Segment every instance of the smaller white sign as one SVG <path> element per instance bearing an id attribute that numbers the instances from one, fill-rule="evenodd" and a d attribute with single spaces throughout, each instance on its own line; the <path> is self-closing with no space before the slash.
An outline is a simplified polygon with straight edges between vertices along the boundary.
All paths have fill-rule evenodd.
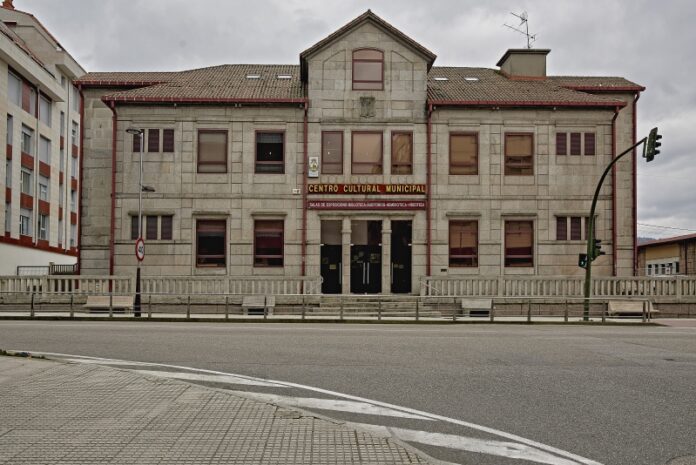
<path id="1" fill-rule="evenodd" d="M 311 156 L 308 160 L 308 177 L 311 178 L 318 178 L 319 176 L 319 157 L 317 156 Z"/>

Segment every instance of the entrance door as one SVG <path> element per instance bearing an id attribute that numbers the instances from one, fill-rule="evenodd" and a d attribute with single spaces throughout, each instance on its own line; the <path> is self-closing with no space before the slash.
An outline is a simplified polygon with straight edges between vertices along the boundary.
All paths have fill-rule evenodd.
<path id="1" fill-rule="evenodd" d="M 381 221 L 352 221 L 351 266 L 351 293 L 381 293 L 381 277 L 382 251 L 381 240 L 382 226 Z"/>
<path id="2" fill-rule="evenodd" d="M 320 258 L 321 262 L 322 289 L 322 293 L 327 294 L 338 294 L 342 292 L 342 257 L 341 234 L 341 221 L 321 221 L 321 254 Z"/>
<path id="3" fill-rule="evenodd" d="M 392 221 L 391 262 L 391 293 L 410 293 L 412 286 L 412 221 Z"/>

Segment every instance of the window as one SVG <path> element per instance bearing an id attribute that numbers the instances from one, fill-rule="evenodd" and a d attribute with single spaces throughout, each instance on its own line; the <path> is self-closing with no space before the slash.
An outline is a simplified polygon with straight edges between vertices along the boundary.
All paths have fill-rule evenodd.
<path id="1" fill-rule="evenodd" d="M 152 216 L 148 215 L 146 218 L 146 239 L 151 240 L 156 240 L 158 237 L 158 216 Z"/>
<path id="2" fill-rule="evenodd" d="M 21 183 L 20 192 L 29 195 L 33 195 L 33 171 L 26 168 L 22 167 L 21 172 L 21 180 L 20 178 Z"/>
<path id="3" fill-rule="evenodd" d="M 450 221 L 449 226 L 449 266 L 454 267 L 478 267 L 478 221 Z"/>
<path id="4" fill-rule="evenodd" d="M 563 241 L 567 240 L 568 235 L 567 232 L 567 217 L 556 217 L 556 240 Z"/>
<path id="5" fill-rule="evenodd" d="M 36 98 L 37 96 L 36 89 L 32 87 L 25 83 L 24 86 L 24 91 L 26 95 L 28 92 L 28 102 L 24 101 L 23 104 L 24 109 L 33 116 L 36 116 Z M 28 103 L 28 107 L 26 104 Z"/>
<path id="6" fill-rule="evenodd" d="M 225 267 L 226 261 L 226 220 L 197 220 L 196 225 L 196 265 L 199 267 Z"/>
<path id="7" fill-rule="evenodd" d="M 64 137 L 65 131 L 65 112 L 61 111 L 60 114 L 60 136 L 63 137 Z"/>
<path id="8" fill-rule="evenodd" d="M 81 97 L 79 91 L 76 86 L 72 86 L 72 99 L 71 97 L 72 110 L 75 112 L 79 112 L 80 102 Z"/>
<path id="9" fill-rule="evenodd" d="M 49 178 L 39 174 L 39 199 L 45 201 L 49 201 L 50 182 Z"/>
<path id="10" fill-rule="evenodd" d="M 577 241 L 583 240 L 587 238 L 589 225 L 588 217 L 572 216 L 574 217 L 558 216 L 556 218 L 556 240 L 560 241 L 564 241 L 568 240 Z M 570 230 L 568 230 L 568 226 L 570 226 Z"/>
<path id="11" fill-rule="evenodd" d="M 139 226 L 139 217 L 137 216 L 131 216 L 131 233 L 130 235 L 132 240 L 134 240 L 138 239 L 140 235 Z"/>
<path id="12" fill-rule="evenodd" d="M 28 236 L 32 236 L 32 230 L 33 214 L 32 210 L 21 208 L 20 211 L 20 235 Z"/>
<path id="13" fill-rule="evenodd" d="M 198 135 L 198 173 L 227 173 L 227 130 L 199 130 Z"/>
<path id="14" fill-rule="evenodd" d="M 283 237 L 284 231 L 283 220 L 256 220 L 254 223 L 254 266 L 265 267 L 283 267 L 283 249 L 284 241 Z"/>
<path id="15" fill-rule="evenodd" d="M 22 132 L 21 151 L 25 153 L 34 156 L 34 142 L 33 144 L 34 131 L 26 126 L 22 125 Z"/>
<path id="16" fill-rule="evenodd" d="M 352 174 L 382 174 L 382 164 L 383 134 L 380 132 L 352 132 Z"/>
<path id="17" fill-rule="evenodd" d="M 8 114 L 7 117 L 6 139 L 6 144 L 9 145 L 13 145 L 13 116 Z"/>
<path id="18" fill-rule="evenodd" d="M 6 202 L 5 207 L 5 215 L 4 230 L 7 234 L 11 232 L 11 204 Z"/>
<path id="19" fill-rule="evenodd" d="M 384 67 L 383 52 L 372 49 L 360 49 L 353 52 L 352 74 L 353 90 L 382 90 L 383 88 Z"/>
<path id="20" fill-rule="evenodd" d="M 62 218 L 59 218 L 58 225 L 58 244 L 62 245 L 63 243 L 63 237 L 64 233 L 63 228 L 64 230 L 64 224 Z"/>
<path id="21" fill-rule="evenodd" d="M 321 168 L 322 174 L 343 174 L 343 132 L 337 131 L 322 131 L 322 153 Z"/>
<path id="22" fill-rule="evenodd" d="M 63 172 L 65 168 L 65 151 L 63 147 L 62 149 L 61 147 L 59 156 L 60 156 L 59 164 L 59 168 L 60 172 Z"/>
<path id="23" fill-rule="evenodd" d="M 571 231 L 570 232 L 570 240 L 582 240 L 582 217 L 571 217 L 570 220 Z"/>
<path id="24" fill-rule="evenodd" d="M 256 156 L 255 173 L 284 173 L 284 133 L 280 132 L 256 132 Z"/>
<path id="25" fill-rule="evenodd" d="M 173 215 L 166 215 L 161 217 L 160 239 L 165 240 L 172 240 L 173 236 Z"/>
<path id="26" fill-rule="evenodd" d="M 132 137 L 132 151 L 133 153 L 137 153 L 139 154 L 141 150 L 141 138 L 144 136 L 141 134 L 133 134 Z"/>
<path id="27" fill-rule="evenodd" d="M 533 175 L 533 134 L 505 134 L 505 175 Z"/>
<path id="28" fill-rule="evenodd" d="M 652 266 L 650 263 L 647 267 L 647 275 L 652 275 Z"/>
<path id="29" fill-rule="evenodd" d="M 59 185 L 59 197 L 58 195 L 59 203 L 59 207 L 62 208 L 64 204 L 64 192 L 63 185 Z"/>
<path id="30" fill-rule="evenodd" d="M 77 200 L 76 196 L 76 192 L 75 190 L 71 190 L 70 193 L 70 204 L 71 212 L 76 212 Z"/>
<path id="31" fill-rule="evenodd" d="M 22 83 L 21 79 L 11 72 L 8 72 L 8 100 L 18 106 L 21 106 L 22 102 Z"/>
<path id="32" fill-rule="evenodd" d="M 582 133 L 578 132 L 569 133 L 565 132 L 556 132 L 556 155 L 563 156 L 567 155 L 578 156 L 582 155 L 589 156 L 594 156 L 596 152 L 595 133 L 591 132 Z M 568 139 L 570 139 L 570 144 L 568 144 Z"/>
<path id="33" fill-rule="evenodd" d="M 43 95 L 40 95 L 39 100 L 39 118 L 46 126 L 51 127 L 52 111 L 52 102 L 48 98 Z"/>
<path id="34" fill-rule="evenodd" d="M 73 178 L 77 178 L 78 170 L 78 158 L 76 157 L 71 157 L 71 177 Z"/>
<path id="35" fill-rule="evenodd" d="M 49 216 L 47 215 L 39 214 L 38 230 L 38 239 L 43 240 L 48 240 L 49 234 Z"/>
<path id="36" fill-rule="evenodd" d="M 505 267 L 533 267 L 533 242 L 534 238 L 532 221 L 505 221 Z"/>
<path id="37" fill-rule="evenodd" d="M 73 146 L 78 146 L 79 140 L 78 142 L 79 132 L 79 124 L 73 121 L 72 123 L 71 138 L 71 142 Z"/>
<path id="38" fill-rule="evenodd" d="M 159 152 L 159 144 L 160 134 L 159 129 L 148 129 L 147 132 L 147 153 L 155 152 Z"/>
<path id="39" fill-rule="evenodd" d="M 39 141 L 39 160 L 44 163 L 49 164 L 51 163 L 51 141 L 43 136 L 40 136 Z"/>
<path id="40" fill-rule="evenodd" d="M 70 227 L 70 247 L 74 249 L 77 245 L 77 225 L 75 224 L 71 224 Z"/>
<path id="41" fill-rule="evenodd" d="M 163 153 L 174 153 L 174 129 L 163 129 L 163 136 L 162 149 Z"/>
<path id="42" fill-rule="evenodd" d="M 392 174 L 413 174 L 413 136 L 412 132 L 392 132 L 391 139 L 391 152 Z"/>
<path id="43" fill-rule="evenodd" d="M 8 159 L 6 159 L 6 171 L 5 186 L 9 189 L 12 185 L 12 160 Z"/>
<path id="44" fill-rule="evenodd" d="M 478 134 L 464 133 L 452 133 L 450 136 L 450 160 L 449 175 L 478 175 Z"/>

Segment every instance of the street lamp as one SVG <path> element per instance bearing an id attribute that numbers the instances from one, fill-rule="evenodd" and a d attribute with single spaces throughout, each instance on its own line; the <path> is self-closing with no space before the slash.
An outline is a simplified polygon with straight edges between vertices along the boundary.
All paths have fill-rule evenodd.
<path id="1" fill-rule="evenodd" d="M 131 134 L 135 137 L 140 136 L 139 182 L 139 187 L 138 192 L 139 196 L 138 213 L 138 242 L 142 241 L 142 192 L 144 191 L 144 187 L 142 183 L 143 171 L 143 160 L 144 138 L 144 129 L 128 128 L 127 133 Z M 141 317 L 141 260 L 138 256 L 137 264 L 136 279 L 136 293 L 134 303 L 134 317 Z M 148 193 L 155 190 L 151 188 L 148 188 Z"/>

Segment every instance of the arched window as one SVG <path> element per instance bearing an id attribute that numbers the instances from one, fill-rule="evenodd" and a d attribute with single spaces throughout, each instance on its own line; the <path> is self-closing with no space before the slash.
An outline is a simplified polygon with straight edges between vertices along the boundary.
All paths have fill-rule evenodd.
<path id="1" fill-rule="evenodd" d="M 384 66 L 383 52 L 373 49 L 361 49 L 353 51 L 352 75 L 353 83 L 353 90 L 383 90 Z"/>

